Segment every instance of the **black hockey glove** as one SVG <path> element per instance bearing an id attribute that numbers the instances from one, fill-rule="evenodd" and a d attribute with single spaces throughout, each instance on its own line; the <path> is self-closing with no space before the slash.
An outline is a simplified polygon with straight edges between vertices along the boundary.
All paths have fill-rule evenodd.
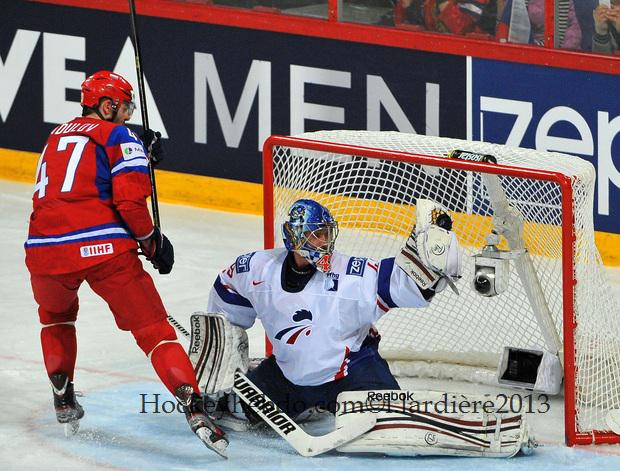
<path id="1" fill-rule="evenodd" d="M 168 274 L 171 272 L 174 262 L 174 250 L 172 245 L 168 238 L 162 233 L 158 227 L 154 227 L 153 234 L 145 241 L 141 241 L 140 243 L 147 259 L 152 263 L 153 267 L 158 270 L 160 274 Z"/>
<path id="2" fill-rule="evenodd" d="M 164 152 L 161 141 L 161 132 L 156 132 L 148 128 L 140 137 L 144 145 L 147 149 L 151 162 L 153 166 L 157 166 L 160 162 L 164 160 L 165 153 Z"/>

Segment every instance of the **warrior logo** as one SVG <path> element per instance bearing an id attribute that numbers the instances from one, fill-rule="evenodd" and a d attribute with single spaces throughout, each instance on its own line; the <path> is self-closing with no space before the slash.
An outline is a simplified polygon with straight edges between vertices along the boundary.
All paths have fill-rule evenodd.
<path id="1" fill-rule="evenodd" d="M 306 336 L 311 336 L 312 318 L 312 313 L 304 308 L 300 310 L 296 311 L 292 318 L 293 322 L 297 323 L 302 325 L 296 325 L 285 328 L 279 331 L 275 336 L 275 340 L 282 340 L 285 335 L 289 334 L 286 343 L 292 345 L 294 344 L 302 333 Z"/>

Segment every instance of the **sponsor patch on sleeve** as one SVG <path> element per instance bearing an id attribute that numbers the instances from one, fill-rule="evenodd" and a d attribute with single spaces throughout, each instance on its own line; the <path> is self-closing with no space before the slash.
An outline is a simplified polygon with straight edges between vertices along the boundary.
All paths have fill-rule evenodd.
<path id="1" fill-rule="evenodd" d="M 346 273 L 348 275 L 363 276 L 366 263 L 367 259 L 360 257 L 351 257 L 348 263 Z"/>
<path id="2" fill-rule="evenodd" d="M 242 273 L 251 271 L 250 270 L 250 261 L 255 252 L 245 254 L 238 257 L 235 263 L 237 273 Z"/>
<path id="3" fill-rule="evenodd" d="M 137 158 L 146 158 L 143 146 L 136 142 L 129 142 L 120 144 L 122 155 L 124 160 L 129 160 Z"/>

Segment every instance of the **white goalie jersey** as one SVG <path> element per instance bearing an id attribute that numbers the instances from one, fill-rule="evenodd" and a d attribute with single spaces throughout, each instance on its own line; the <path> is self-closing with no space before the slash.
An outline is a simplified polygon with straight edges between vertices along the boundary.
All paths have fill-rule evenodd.
<path id="1" fill-rule="evenodd" d="M 252 327 L 256 318 L 261 320 L 267 336 L 273 346 L 273 352 L 284 375 L 292 383 L 303 386 L 319 385 L 346 376 L 350 356 L 358 352 L 374 323 L 392 307 L 424 307 L 428 305 L 414 281 L 389 258 L 376 262 L 370 259 L 349 256 L 334 251 L 331 261 L 332 270 L 328 273 L 316 272 L 301 292 L 291 293 L 283 289 L 283 266 L 288 252 L 285 248 L 243 254 L 227 269 L 219 274 L 209 295 L 208 312 L 222 312 L 231 323 L 246 328 Z"/>

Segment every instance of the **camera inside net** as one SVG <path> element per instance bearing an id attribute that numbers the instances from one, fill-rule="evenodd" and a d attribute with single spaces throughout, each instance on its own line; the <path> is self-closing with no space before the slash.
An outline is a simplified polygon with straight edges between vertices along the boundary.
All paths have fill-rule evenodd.
<path id="1" fill-rule="evenodd" d="M 474 256 L 475 264 L 475 273 L 472 282 L 473 289 L 479 294 L 486 297 L 496 296 L 504 292 L 508 287 L 510 276 L 510 263 L 509 259 L 513 257 L 512 252 L 500 250 L 494 245 L 486 245 L 480 253 Z"/>

